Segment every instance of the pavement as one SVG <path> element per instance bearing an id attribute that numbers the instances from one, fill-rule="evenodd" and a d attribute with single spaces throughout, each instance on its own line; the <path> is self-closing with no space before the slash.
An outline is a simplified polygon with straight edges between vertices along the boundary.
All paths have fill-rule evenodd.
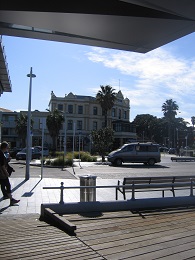
<path id="1" fill-rule="evenodd" d="M 40 213 L 41 203 L 60 203 L 60 189 L 42 189 L 45 187 L 60 187 L 62 182 L 64 183 L 64 186 L 71 187 L 80 185 L 80 176 L 89 175 L 89 167 L 93 167 L 94 163 L 85 163 L 85 167 L 81 167 L 79 162 L 75 162 L 75 167 L 63 168 L 65 169 L 54 167 L 41 167 L 40 161 L 33 161 L 30 165 L 29 178 L 27 181 L 26 176 L 26 166 L 24 162 L 11 162 L 12 167 L 15 169 L 15 172 L 11 174 L 10 180 L 12 191 L 13 198 L 21 201 L 13 206 L 10 206 L 10 199 L 3 200 L 3 196 L 0 190 L 0 216 L 20 214 Z M 80 202 L 80 189 L 77 188 L 76 190 L 70 189 L 64 191 L 64 202 Z M 116 185 L 116 180 L 110 180 L 98 178 L 96 181 L 96 185 Z M 109 195 L 111 200 L 115 200 L 115 194 L 113 190 L 113 194 Z M 104 199 L 101 192 L 100 200 Z M 106 198 L 108 198 L 108 194 L 106 194 Z"/>
<path id="2" fill-rule="evenodd" d="M 108 163 L 95 162 L 83 163 L 75 162 L 73 167 L 62 168 L 41 166 L 40 161 L 34 161 L 30 163 L 29 179 L 26 178 L 26 166 L 24 162 L 11 161 L 12 166 L 16 171 L 10 176 L 10 181 L 12 189 L 12 194 L 15 199 L 20 199 L 19 203 L 12 206 L 9 205 L 10 203 L 9 199 L 4 200 L 0 190 L 0 217 L 6 215 L 19 214 L 40 213 L 41 203 L 60 203 L 60 197 L 60 187 L 62 182 L 65 187 L 73 187 L 80 186 L 81 176 L 91 176 L 96 175 L 96 186 L 105 186 L 116 185 L 118 179 L 121 179 L 131 172 L 133 173 L 138 170 L 142 173 L 145 171 L 146 176 L 150 171 L 150 174 L 156 174 L 156 170 L 161 172 L 157 174 L 163 174 L 170 172 L 170 167 L 173 169 L 172 165 L 175 165 L 177 174 L 181 168 L 181 164 L 171 162 L 170 155 L 163 155 L 161 159 L 166 160 L 166 168 L 162 165 L 151 168 L 147 168 L 141 165 L 138 169 L 132 168 L 122 168 L 114 167 L 109 169 Z M 80 188 L 64 189 L 64 202 L 79 202 L 81 194 L 80 193 Z M 96 194 L 96 200 L 99 201 L 108 200 L 115 200 L 115 189 L 97 189 Z M 190 167 L 194 172 L 194 163 L 189 163 Z M 112 173 L 107 176 L 106 170 Z M 52 186 L 56 189 L 51 189 Z M 125 169 L 127 173 L 124 173 Z M 184 167 L 186 167 L 185 163 Z"/>

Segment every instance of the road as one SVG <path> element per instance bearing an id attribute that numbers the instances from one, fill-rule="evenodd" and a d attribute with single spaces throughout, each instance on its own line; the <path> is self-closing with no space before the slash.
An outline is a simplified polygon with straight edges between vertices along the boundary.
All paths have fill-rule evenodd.
<path id="1" fill-rule="evenodd" d="M 159 176 L 190 175 L 195 175 L 195 162 L 171 162 L 171 156 L 167 154 L 162 154 L 161 162 L 153 166 L 146 166 L 142 164 L 135 164 L 131 163 L 127 164 L 124 164 L 120 167 L 116 167 L 112 166 L 108 163 L 101 164 L 101 162 L 93 163 L 87 162 L 75 163 L 75 167 L 71 167 L 63 169 L 61 168 L 53 168 L 43 167 L 43 178 L 52 178 L 73 179 L 78 178 L 83 175 L 90 175 L 97 176 L 97 178 L 108 179 L 121 179 L 125 177 L 142 176 Z M 22 164 L 18 164 L 18 162 L 12 159 L 11 163 L 16 171 L 12 175 L 13 179 L 15 177 L 20 178 L 25 176 L 26 165 Z M 41 176 L 41 167 L 35 166 L 30 166 L 30 178 L 36 177 L 36 178 Z"/>

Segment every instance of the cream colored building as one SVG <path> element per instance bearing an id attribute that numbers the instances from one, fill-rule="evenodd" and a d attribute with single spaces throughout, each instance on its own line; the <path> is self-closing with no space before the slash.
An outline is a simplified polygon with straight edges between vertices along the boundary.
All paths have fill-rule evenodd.
<path id="1" fill-rule="evenodd" d="M 95 97 L 89 96 L 76 95 L 72 93 L 70 93 L 64 97 L 56 97 L 52 91 L 49 106 L 50 111 L 57 109 L 62 112 L 65 118 L 65 122 L 58 138 L 58 150 L 64 150 L 64 134 L 66 137 L 66 147 L 67 151 L 73 151 L 73 135 L 74 137 L 74 149 L 77 150 L 91 151 L 93 147 L 91 137 L 90 135 L 92 130 L 98 130 L 104 127 L 104 116 L 100 104 L 96 101 Z M 117 94 L 117 99 L 112 109 L 108 113 L 108 126 L 112 127 L 114 131 L 114 137 L 115 139 L 114 148 L 117 148 L 130 140 L 136 140 L 136 134 L 135 127 L 131 124 L 129 119 L 130 115 L 130 102 L 128 98 L 124 98 L 122 93 L 120 90 Z M 18 137 L 17 133 L 15 132 L 16 120 L 19 115 L 19 113 L 4 109 L 0 109 L 0 141 L 7 140 L 11 145 L 11 147 L 21 147 L 21 141 Z M 32 146 L 41 145 L 43 136 L 44 140 L 44 146 L 51 148 L 52 141 L 45 123 L 44 130 L 44 137 L 43 135 L 42 126 L 42 122 L 45 122 L 49 112 L 45 111 L 45 112 L 36 110 L 31 112 L 33 123 L 32 138 Z M 20 111 L 20 113 L 26 114 L 29 112 L 27 111 Z"/>
<path id="2" fill-rule="evenodd" d="M 90 142 L 90 134 L 92 130 L 98 130 L 104 127 L 104 116 L 100 104 L 97 102 L 95 97 L 89 96 L 77 95 L 70 92 L 69 94 L 62 97 L 57 97 L 52 90 L 51 94 L 51 98 L 49 104 L 49 108 L 52 112 L 56 109 L 61 110 L 65 117 L 66 122 L 63 128 L 63 133 L 66 124 L 67 147 L 70 148 L 72 144 L 72 137 L 75 133 L 75 137 L 79 137 L 83 140 L 82 147 L 85 151 Z M 136 130 L 134 126 L 130 123 L 130 103 L 129 99 L 124 97 L 121 91 L 118 91 L 117 96 L 116 94 L 117 99 L 112 109 L 108 113 L 108 126 L 112 127 L 115 132 L 114 134 L 115 140 L 115 148 L 130 140 L 136 140 Z"/>

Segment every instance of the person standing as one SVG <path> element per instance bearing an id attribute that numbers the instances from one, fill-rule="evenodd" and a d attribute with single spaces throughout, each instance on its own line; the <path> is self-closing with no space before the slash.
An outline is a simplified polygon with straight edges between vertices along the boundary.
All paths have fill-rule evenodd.
<path id="1" fill-rule="evenodd" d="M 3 141 L 0 146 L 0 178 L 1 190 L 3 194 L 3 198 L 6 199 L 10 199 L 10 206 L 12 206 L 20 201 L 13 198 L 11 192 L 11 185 L 9 179 L 9 174 L 7 170 L 7 160 L 4 153 L 8 150 L 9 146 L 9 145 L 7 142 Z"/>

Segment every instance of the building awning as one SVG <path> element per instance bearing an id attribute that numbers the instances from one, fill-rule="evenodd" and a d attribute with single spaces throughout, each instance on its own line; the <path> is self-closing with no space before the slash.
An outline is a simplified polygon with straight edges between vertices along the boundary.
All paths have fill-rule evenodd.
<path id="1" fill-rule="evenodd" d="M 9 75 L 8 65 L 7 64 L 6 57 L 4 49 L 2 42 L 2 37 L 0 37 L 0 97 L 3 92 L 12 92 L 11 81 Z"/>
<path id="2" fill-rule="evenodd" d="M 34 2 L 32 6 L 27 2 L 20 3 L 16 2 L 3 1 L 0 6 L 0 34 L 14 36 L 63 42 L 88 45 L 136 52 L 145 53 L 177 39 L 195 31 L 195 0 L 112 0 L 67 0 L 43 5 Z"/>
<path id="3" fill-rule="evenodd" d="M 65 1 L 51 2 L 44 5 L 35 2 L 31 5 L 27 2 L 20 2 L 2 1 L 0 5 L 0 35 L 14 36 L 53 41 L 78 44 L 130 51 L 141 53 L 146 53 L 170 42 L 178 39 L 195 31 L 195 0 L 96 0 L 67 0 Z M 1 92 L 6 91 L 11 92 L 11 84 L 9 79 L 9 75 L 5 60 L 2 59 L 3 55 L 2 47 L 0 47 L 1 62 L 0 75 L 1 84 L 0 87 Z"/>

